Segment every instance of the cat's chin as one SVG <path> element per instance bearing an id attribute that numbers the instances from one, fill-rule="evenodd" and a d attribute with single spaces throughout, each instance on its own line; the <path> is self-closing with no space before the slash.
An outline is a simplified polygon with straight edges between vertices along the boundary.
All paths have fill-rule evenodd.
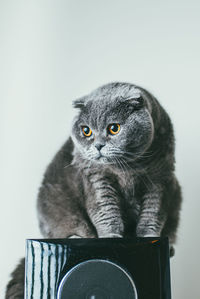
<path id="1" fill-rule="evenodd" d="M 99 164 L 108 164 L 109 161 L 108 160 L 106 157 L 101 155 L 102 156 L 100 156 L 94 160 L 96 161 L 95 162 Z"/>
<path id="2" fill-rule="evenodd" d="M 94 158 L 91 160 L 94 164 L 103 165 L 113 164 L 111 160 L 112 159 L 110 159 L 107 157 L 102 155 L 98 155 L 100 156 Z"/>

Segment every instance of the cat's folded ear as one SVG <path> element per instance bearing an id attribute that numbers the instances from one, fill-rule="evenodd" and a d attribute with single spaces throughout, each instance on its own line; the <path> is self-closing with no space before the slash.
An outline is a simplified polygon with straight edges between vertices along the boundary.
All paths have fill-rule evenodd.
<path id="1" fill-rule="evenodd" d="M 137 110 L 142 108 L 144 105 L 144 100 L 142 96 L 140 95 L 137 97 L 131 97 L 126 99 L 125 102 L 128 103 Z"/>
<path id="2" fill-rule="evenodd" d="M 73 108 L 77 108 L 81 109 L 85 107 L 85 98 L 79 98 L 81 99 L 77 99 L 72 102 L 72 104 Z"/>

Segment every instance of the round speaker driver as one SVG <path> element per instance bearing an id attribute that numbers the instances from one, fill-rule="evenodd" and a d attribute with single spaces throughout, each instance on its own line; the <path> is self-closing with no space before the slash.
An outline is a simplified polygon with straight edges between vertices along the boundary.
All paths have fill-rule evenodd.
<path id="1" fill-rule="evenodd" d="M 124 299 L 138 299 L 136 288 L 133 280 L 131 276 L 120 266 L 112 262 L 105 260 L 97 259 L 93 259 L 79 263 L 70 270 L 66 274 L 61 281 L 58 288 L 57 299 Z"/>

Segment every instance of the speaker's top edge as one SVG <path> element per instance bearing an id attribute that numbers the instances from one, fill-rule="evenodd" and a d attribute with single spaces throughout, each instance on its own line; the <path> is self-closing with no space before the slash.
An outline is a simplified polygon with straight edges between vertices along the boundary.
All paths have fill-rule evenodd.
<path id="1" fill-rule="evenodd" d="M 26 242 L 30 242 L 34 241 L 35 242 L 52 244 L 76 246 L 82 246 L 86 245 L 88 246 L 92 246 L 99 245 L 97 246 L 112 245 L 119 245 L 119 244 L 123 245 L 132 244 L 130 245 L 145 244 L 164 243 L 168 242 L 168 238 L 166 237 L 159 237 L 157 238 L 147 237 L 145 238 L 89 238 L 71 239 L 73 238 L 67 239 L 68 238 L 62 239 L 27 239 Z"/>

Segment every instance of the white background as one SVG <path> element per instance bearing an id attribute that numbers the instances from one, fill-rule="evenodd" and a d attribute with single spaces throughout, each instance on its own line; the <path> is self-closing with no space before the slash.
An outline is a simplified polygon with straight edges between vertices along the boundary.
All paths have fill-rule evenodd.
<path id="1" fill-rule="evenodd" d="M 71 120 L 74 112 L 71 107 L 72 100 L 87 93 L 102 84 L 113 81 L 126 81 L 139 84 L 154 93 L 169 113 L 174 124 L 176 137 L 176 172 L 183 189 L 184 202 L 181 215 L 181 221 L 176 249 L 176 255 L 171 261 L 172 291 L 174 299 L 198 299 L 200 294 L 199 287 L 200 266 L 199 251 L 200 242 L 199 229 L 199 164 L 200 136 L 199 132 L 200 118 L 199 114 L 200 106 L 199 80 L 200 66 L 200 2 L 193 0 L 172 1 L 150 0 L 131 1 L 103 0 L 56 1 L 0 0 L 0 7 L 0 135 L 0 173 L 1 177 L 0 200 L 0 227 L 1 231 L 0 260 L 0 296 L 4 299 L 4 289 L 11 272 L 20 258 L 24 256 L 25 238 L 40 238 L 35 208 L 37 193 L 45 168 L 59 148 L 69 135 Z"/>

